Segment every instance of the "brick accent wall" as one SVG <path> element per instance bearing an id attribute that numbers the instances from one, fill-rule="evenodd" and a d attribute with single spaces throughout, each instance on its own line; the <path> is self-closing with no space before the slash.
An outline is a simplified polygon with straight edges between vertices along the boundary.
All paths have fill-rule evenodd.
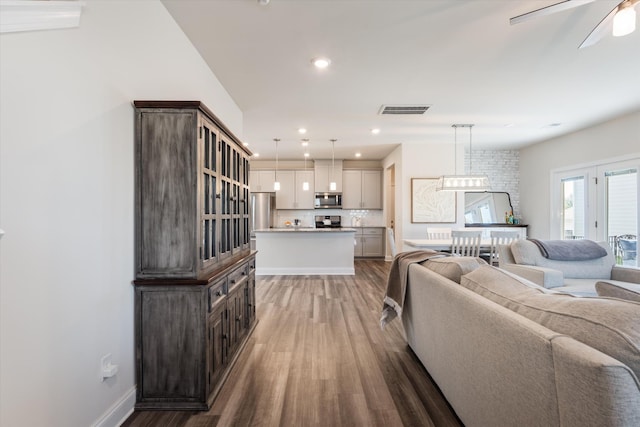
<path id="1" fill-rule="evenodd" d="M 469 171 L 469 150 L 465 149 L 465 173 L 486 174 L 490 180 L 492 191 L 505 191 L 509 193 L 514 210 L 514 216 L 521 216 L 520 208 L 519 177 L 519 150 L 486 150 L 474 149 L 473 152 L 472 164 L 473 170 Z"/>

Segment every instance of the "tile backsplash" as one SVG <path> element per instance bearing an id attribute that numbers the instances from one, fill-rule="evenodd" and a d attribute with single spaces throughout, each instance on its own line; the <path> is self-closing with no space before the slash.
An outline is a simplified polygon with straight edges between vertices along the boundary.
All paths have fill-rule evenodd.
<path id="1" fill-rule="evenodd" d="M 383 211 L 379 210 L 359 210 L 337 209 L 323 209 L 321 210 L 276 210 L 276 218 L 275 227 L 284 227 L 286 221 L 294 222 L 294 219 L 299 219 L 301 227 L 315 227 L 315 215 L 337 215 L 341 216 L 341 223 L 343 227 L 348 227 L 355 226 L 355 218 L 360 218 L 360 226 L 375 226 L 384 227 Z"/>

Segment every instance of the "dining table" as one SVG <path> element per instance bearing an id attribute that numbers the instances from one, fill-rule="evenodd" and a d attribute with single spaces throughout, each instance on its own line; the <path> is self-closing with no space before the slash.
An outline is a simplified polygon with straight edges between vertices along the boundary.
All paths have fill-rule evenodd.
<path id="1" fill-rule="evenodd" d="M 428 249 L 440 251 L 446 250 L 450 250 L 452 245 L 452 239 L 404 239 L 403 241 L 404 245 L 413 248 L 410 250 L 424 249 Z M 482 238 L 480 246 L 480 252 L 489 252 L 491 245 L 491 238 Z"/>

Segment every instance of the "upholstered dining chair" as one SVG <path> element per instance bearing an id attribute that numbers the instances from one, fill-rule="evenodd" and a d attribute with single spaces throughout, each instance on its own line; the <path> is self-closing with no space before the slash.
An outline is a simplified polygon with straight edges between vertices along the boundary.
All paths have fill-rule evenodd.
<path id="1" fill-rule="evenodd" d="M 452 232 L 451 228 L 427 228 L 427 239 L 432 240 L 450 239 L 451 237 L 451 232 Z"/>
<path id="2" fill-rule="evenodd" d="M 480 247 L 482 232 L 480 231 L 452 230 L 451 233 L 452 242 L 451 249 L 451 253 L 454 255 L 478 257 L 480 253 Z"/>
<path id="3" fill-rule="evenodd" d="M 499 265 L 498 251 L 499 245 L 507 245 L 521 237 L 520 233 L 516 231 L 502 231 L 494 230 L 490 232 L 491 241 L 490 248 L 489 260 L 489 264 L 497 266 Z"/>

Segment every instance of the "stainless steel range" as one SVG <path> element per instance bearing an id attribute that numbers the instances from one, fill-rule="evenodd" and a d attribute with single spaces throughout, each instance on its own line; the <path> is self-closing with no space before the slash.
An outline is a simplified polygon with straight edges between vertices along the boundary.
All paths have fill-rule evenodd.
<path id="1" fill-rule="evenodd" d="M 315 215 L 315 228 L 341 228 L 341 216 L 337 215 Z"/>

